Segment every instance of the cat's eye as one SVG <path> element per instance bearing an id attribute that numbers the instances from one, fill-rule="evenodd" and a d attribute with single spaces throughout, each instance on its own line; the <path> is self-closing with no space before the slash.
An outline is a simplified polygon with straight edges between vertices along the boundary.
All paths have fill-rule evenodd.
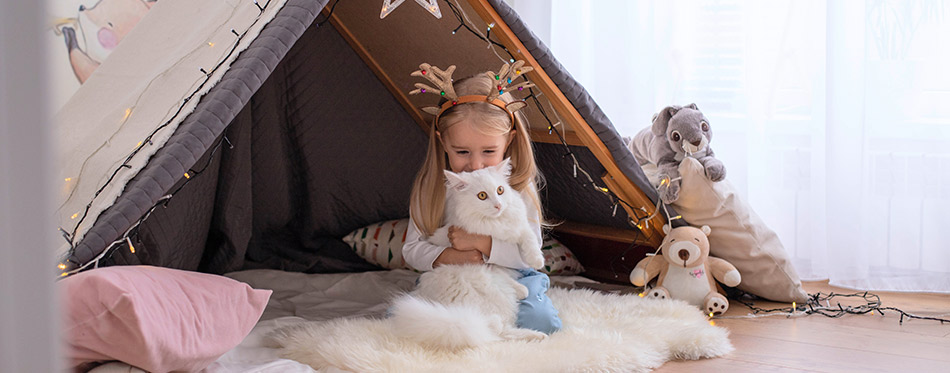
<path id="1" fill-rule="evenodd" d="M 500 195 L 502 195 L 504 192 L 505 191 L 503 186 L 498 186 L 497 190 L 497 194 Z"/>
<path id="2" fill-rule="evenodd" d="M 485 200 L 488 198 L 488 194 L 486 192 L 482 191 L 477 194 L 477 197 L 481 200 Z"/>
<path id="3" fill-rule="evenodd" d="M 671 133 L 671 137 L 673 141 L 680 141 L 681 137 L 681 136 L 678 131 L 674 131 Z"/>

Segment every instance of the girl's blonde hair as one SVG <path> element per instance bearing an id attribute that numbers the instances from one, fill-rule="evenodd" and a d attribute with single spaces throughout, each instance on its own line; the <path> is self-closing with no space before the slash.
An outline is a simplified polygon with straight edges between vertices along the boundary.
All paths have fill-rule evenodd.
<path id="1" fill-rule="evenodd" d="M 466 119 L 477 125 L 476 130 L 490 136 L 506 135 L 513 129 L 517 131 L 515 138 L 507 148 L 505 157 L 511 157 L 512 169 L 508 182 L 513 188 L 528 195 L 538 213 L 539 223 L 544 222 L 538 191 L 538 187 L 543 181 L 536 165 L 532 145 L 525 118 L 519 111 L 514 114 L 514 128 L 512 128 L 508 113 L 504 110 L 487 102 L 471 102 L 451 107 L 441 114 L 430 129 L 426 158 L 414 181 L 410 201 L 410 212 L 417 227 L 426 237 L 430 236 L 443 224 L 445 199 L 445 177 L 443 171 L 447 169 L 447 154 L 435 131 L 443 134 L 450 128 Z M 493 88 L 493 81 L 484 73 L 454 82 L 454 89 L 459 96 L 468 95 L 487 95 Z M 504 103 L 510 103 L 515 99 L 508 93 L 498 96 Z"/>

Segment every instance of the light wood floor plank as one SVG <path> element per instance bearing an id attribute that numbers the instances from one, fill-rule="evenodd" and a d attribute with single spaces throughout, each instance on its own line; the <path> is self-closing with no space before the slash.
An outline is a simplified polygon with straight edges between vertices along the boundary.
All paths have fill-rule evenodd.
<path id="1" fill-rule="evenodd" d="M 950 372 L 950 324 L 927 320 L 906 320 L 901 324 L 897 312 L 886 312 L 883 316 L 879 314 L 847 315 L 837 318 L 813 315 L 791 317 L 779 316 L 748 318 L 717 318 L 716 324 L 730 330 L 730 339 L 737 350 L 723 358 L 692 361 L 671 361 L 660 368 L 656 372 L 686 372 L 709 371 L 750 372 L 812 371 L 817 372 Z M 896 307 L 917 315 L 950 318 L 950 294 L 930 294 L 873 292 L 881 297 L 882 307 Z M 856 291 L 831 286 L 824 282 L 805 282 L 804 286 L 809 295 L 817 292 L 850 294 Z M 733 302 L 725 317 L 747 316 L 751 311 L 738 302 Z M 757 301 L 755 305 L 762 308 L 788 307 L 788 304 Z M 842 297 L 841 305 L 857 305 L 865 303 L 863 299 L 848 300 Z"/>

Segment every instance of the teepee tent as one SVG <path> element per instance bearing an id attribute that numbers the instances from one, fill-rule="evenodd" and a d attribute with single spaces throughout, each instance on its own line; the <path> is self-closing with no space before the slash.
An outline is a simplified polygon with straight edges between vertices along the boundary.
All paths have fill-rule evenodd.
<path id="1" fill-rule="evenodd" d="M 570 76 L 503 0 L 446 1 L 438 4 L 440 13 L 408 2 L 380 18 L 380 0 L 314 1 L 307 0 L 207 1 L 164 0 L 158 3 L 55 117 L 59 137 L 58 180 L 63 183 L 56 205 L 56 229 L 64 275 L 99 264 L 147 264 L 216 273 L 248 268 L 271 268 L 304 271 L 357 270 L 340 238 L 352 230 L 379 221 L 407 217 L 411 182 L 423 159 L 429 118 L 417 108 L 433 104 L 431 97 L 407 96 L 417 79 L 408 75 L 424 62 L 441 67 L 457 65 L 456 78 L 496 69 L 506 61 L 524 60 L 536 69 L 526 77 L 537 86 L 524 94 L 538 165 L 548 184 L 541 192 L 547 215 L 564 226 L 635 235 L 643 246 L 658 247 L 664 217 L 654 210 L 655 192 L 614 128 L 584 89 Z"/>

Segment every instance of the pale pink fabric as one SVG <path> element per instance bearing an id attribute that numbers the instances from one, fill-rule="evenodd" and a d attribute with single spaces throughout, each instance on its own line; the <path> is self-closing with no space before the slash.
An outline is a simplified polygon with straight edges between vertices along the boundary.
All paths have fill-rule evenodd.
<path id="1" fill-rule="evenodd" d="M 63 300 L 65 338 L 68 346 L 67 355 L 75 365 L 93 361 L 118 360 L 151 372 L 194 371 L 204 368 L 242 341 L 259 319 L 273 291 L 252 289 L 249 285 L 222 276 L 150 266 L 114 266 L 87 271 L 68 277 L 58 283 Z"/>

